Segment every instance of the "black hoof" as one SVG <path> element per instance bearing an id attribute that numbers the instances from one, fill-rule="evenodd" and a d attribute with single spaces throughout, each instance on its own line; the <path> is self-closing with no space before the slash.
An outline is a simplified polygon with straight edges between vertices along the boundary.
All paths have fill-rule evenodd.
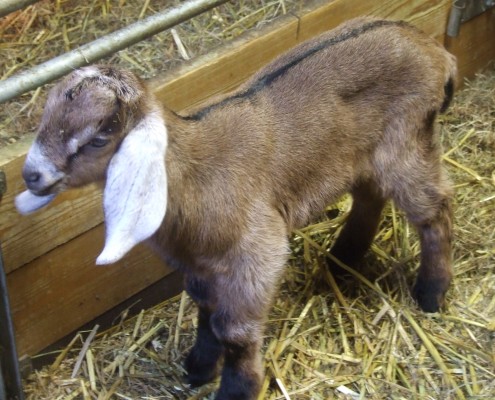
<path id="1" fill-rule="evenodd" d="M 424 279 L 419 276 L 412 290 L 412 294 L 421 309 L 426 312 L 432 313 L 440 311 L 444 304 L 445 295 L 448 285 L 443 279 Z"/>
<path id="2" fill-rule="evenodd" d="M 220 388 L 214 400 L 256 400 L 258 394 L 260 389 L 260 382 L 256 379 L 251 379 L 244 377 L 239 376 L 234 379 L 229 379 L 224 375 L 221 382 Z"/>
<path id="3" fill-rule="evenodd" d="M 218 365 L 217 367 L 219 357 L 215 354 L 209 356 L 204 354 L 200 354 L 193 348 L 185 360 L 185 368 L 187 373 L 185 377 L 186 382 L 193 387 L 199 387 L 214 380 L 219 375 Z"/>
<path id="4" fill-rule="evenodd" d="M 185 380 L 192 388 L 196 388 L 204 385 L 213 381 L 217 376 L 218 375 L 216 371 L 212 372 L 211 371 L 207 373 L 204 372 L 200 373 L 192 373 L 190 372 L 185 376 Z"/>

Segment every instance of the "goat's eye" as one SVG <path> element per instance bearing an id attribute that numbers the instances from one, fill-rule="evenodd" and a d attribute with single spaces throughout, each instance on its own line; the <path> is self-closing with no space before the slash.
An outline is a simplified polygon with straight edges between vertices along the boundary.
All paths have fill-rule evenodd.
<path id="1" fill-rule="evenodd" d="M 94 137 L 88 144 L 92 147 L 99 148 L 103 147 L 107 144 L 109 143 L 109 139 L 104 138 L 100 137 Z"/>

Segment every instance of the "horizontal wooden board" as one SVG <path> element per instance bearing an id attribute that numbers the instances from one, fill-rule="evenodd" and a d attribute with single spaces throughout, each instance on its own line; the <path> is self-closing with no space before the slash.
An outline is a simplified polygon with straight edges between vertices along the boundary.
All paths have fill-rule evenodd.
<path id="1" fill-rule="evenodd" d="M 34 354 L 111 308 L 170 273 L 169 269 L 144 246 L 138 246 L 121 262 L 108 266 L 95 266 L 95 256 L 101 249 L 104 238 L 104 232 L 101 226 L 90 230 L 55 251 L 48 252 L 23 268 L 18 269 L 7 276 L 12 315 L 14 320 L 19 356 Z"/>
<path id="2" fill-rule="evenodd" d="M 167 273 L 161 263 L 141 246 L 115 267 L 94 267 L 94 260 L 103 246 L 103 233 L 100 190 L 92 187 L 63 194 L 45 210 L 27 217 L 19 216 L 13 206 L 13 199 L 23 188 L 20 172 L 29 143 L 27 139 L 16 147 L 0 150 L 0 168 L 7 173 L 8 191 L 0 202 L 0 237 L 8 272 L 8 280 L 20 354 L 33 354 L 99 314 L 159 279 Z M 290 15 L 260 31 L 252 32 L 221 49 L 197 60 L 175 72 L 153 81 L 156 93 L 165 104 L 177 111 L 199 104 L 211 96 L 232 89 L 273 58 L 298 43 L 335 26 L 347 19 L 361 15 L 372 15 L 396 19 L 407 19 L 431 35 L 441 38 L 447 22 L 450 1 L 412 0 L 387 0 L 380 2 L 368 0 L 337 0 L 322 3 L 304 10 L 298 16 Z M 487 59 L 495 58 L 492 51 L 485 57 L 486 37 L 480 38 L 481 31 L 493 33 L 493 28 L 469 27 L 470 22 L 462 26 L 461 35 L 450 49 L 459 56 L 461 77 L 484 65 Z M 476 51 L 478 45 L 484 52 L 474 59 L 466 52 Z M 480 19 L 477 23 L 485 25 L 493 20 Z M 467 43 L 463 35 L 468 35 Z"/>

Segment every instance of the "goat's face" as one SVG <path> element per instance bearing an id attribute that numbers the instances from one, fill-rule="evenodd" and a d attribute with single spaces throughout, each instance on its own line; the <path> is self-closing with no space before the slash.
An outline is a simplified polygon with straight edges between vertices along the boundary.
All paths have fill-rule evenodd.
<path id="1" fill-rule="evenodd" d="M 105 249 L 96 262 L 102 264 L 115 262 L 136 244 L 150 237 L 159 227 L 164 217 L 167 203 L 167 180 L 165 166 L 165 156 L 167 144 L 167 134 L 161 111 L 143 85 L 132 73 L 103 66 L 92 66 L 75 71 L 53 88 L 48 97 L 37 138 L 28 154 L 23 171 L 23 176 L 28 189 L 16 197 L 16 206 L 21 213 L 28 214 L 46 205 L 61 191 L 93 182 L 106 180 L 104 192 L 104 206 L 107 234 Z"/>
<path id="2" fill-rule="evenodd" d="M 52 89 L 48 97 L 36 139 L 28 154 L 23 171 L 23 176 L 29 190 L 34 194 L 40 196 L 55 194 L 67 188 L 81 186 L 94 181 L 99 181 L 105 178 L 106 169 L 111 158 L 124 137 L 129 126 L 133 125 L 133 110 L 141 95 L 141 85 L 133 75 L 105 67 L 94 66 L 76 70 Z"/>

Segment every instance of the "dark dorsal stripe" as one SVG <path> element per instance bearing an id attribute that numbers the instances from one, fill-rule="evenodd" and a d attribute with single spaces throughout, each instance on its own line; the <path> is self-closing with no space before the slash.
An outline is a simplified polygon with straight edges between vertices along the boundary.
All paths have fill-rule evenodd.
<path id="1" fill-rule="evenodd" d="M 202 109 L 191 115 L 182 118 L 189 120 L 199 120 L 215 109 L 223 106 L 233 101 L 244 98 L 248 98 L 269 85 L 282 76 L 293 67 L 305 59 L 326 48 L 359 36 L 369 31 L 386 26 L 411 26 L 403 21 L 376 20 L 362 25 L 362 26 L 328 39 L 319 43 L 315 46 L 310 48 L 287 64 L 277 69 L 262 77 L 251 86 L 244 91 L 226 98 L 219 102 Z"/>

